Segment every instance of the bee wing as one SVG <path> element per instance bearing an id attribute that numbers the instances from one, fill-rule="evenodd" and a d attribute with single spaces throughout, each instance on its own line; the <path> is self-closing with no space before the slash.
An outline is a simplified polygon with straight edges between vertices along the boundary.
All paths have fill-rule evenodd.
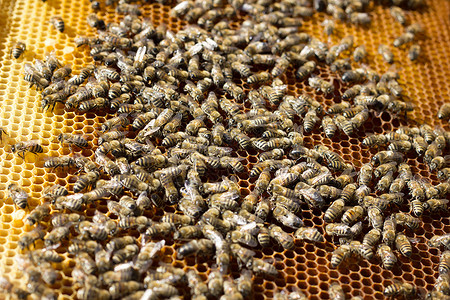
<path id="1" fill-rule="evenodd" d="M 259 227 L 258 227 L 256 222 L 252 222 L 241 226 L 239 230 L 242 231 L 248 232 L 252 234 L 253 235 L 257 234 L 259 231 Z"/>
<path id="2" fill-rule="evenodd" d="M 35 73 L 36 71 L 36 69 L 30 64 L 25 64 L 24 67 L 24 72 L 27 74 L 31 75 Z"/>
<path id="3" fill-rule="evenodd" d="M 119 264 L 114 267 L 114 272 L 118 272 L 122 270 L 126 270 L 132 267 L 133 267 L 134 263 L 131 261 L 128 262 Z"/>
<path id="4" fill-rule="evenodd" d="M 136 62 L 142 62 L 145 55 L 147 51 L 147 47 L 146 46 L 143 46 L 139 47 L 135 55 L 134 60 Z"/>

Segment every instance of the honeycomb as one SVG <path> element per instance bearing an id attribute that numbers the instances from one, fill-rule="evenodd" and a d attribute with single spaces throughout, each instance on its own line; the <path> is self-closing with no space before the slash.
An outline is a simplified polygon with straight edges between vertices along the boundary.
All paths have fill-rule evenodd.
<path id="1" fill-rule="evenodd" d="M 87 50 L 75 49 L 74 38 L 79 35 L 94 34 L 85 21 L 90 9 L 90 1 L 34 0 L 2 0 L 0 14 L 0 113 L 1 125 L 9 134 L 0 150 L 1 163 L 0 176 L 0 245 L 0 274 L 8 276 L 13 283 L 19 284 L 22 275 L 14 258 L 20 252 L 17 243 L 22 233 L 32 229 L 23 223 L 28 210 L 18 210 L 7 196 L 6 188 L 10 182 L 17 182 L 31 195 L 30 209 L 42 203 L 41 196 L 44 187 L 57 183 L 68 187 L 74 183 L 75 176 L 60 171 L 53 173 L 43 168 L 43 156 L 69 155 L 72 149 L 62 146 L 52 139 L 60 133 L 82 134 L 96 145 L 98 126 L 110 116 L 102 114 L 66 112 L 60 105 L 52 112 L 41 111 L 38 93 L 23 80 L 23 66 L 35 59 L 43 59 L 46 53 L 53 52 L 65 64 L 71 64 L 76 74 L 85 64 L 92 62 Z M 398 256 L 399 262 L 392 270 L 383 270 L 377 257 L 369 261 L 351 259 L 338 269 L 330 268 L 329 258 L 335 246 L 328 235 L 324 243 L 308 244 L 297 239 L 293 250 L 285 250 L 279 245 L 256 251 L 256 257 L 271 260 L 282 275 L 273 281 L 259 276 L 254 277 L 253 295 L 255 299 L 268 299 L 281 290 L 301 289 L 309 299 L 329 299 L 328 288 L 332 282 L 339 282 L 348 297 L 360 296 L 366 299 L 383 299 L 384 287 L 396 280 L 412 283 L 420 290 L 431 291 L 438 275 L 439 250 L 428 246 L 426 242 L 432 236 L 450 232 L 450 213 L 441 213 L 422 216 L 423 226 L 414 232 L 406 231 L 406 236 L 417 239 L 411 258 Z M 413 102 L 416 109 L 405 117 L 383 112 L 374 116 L 365 123 L 365 132 L 386 133 L 402 125 L 427 123 L 449 129 L 448 123 L 437 119 L 436 113 L 450 93 L 447 81 L 450 77 L 448 49 L 450 49 L 450 2 L 445 0 L 428 0 L 426 8 L 419 11 L 407 11 L 408 23 L 422 23 L 426 29 L 426 37 L 418 41 L 424 54 L 415 62 L 408 61 L 406 49 L 390 47 L 394 54 L 395 66 L 387 65 L 376 52 L 379 44 L 391 45 L 393 39 L 403 32 L 402 26 L 393 21 L 386 7 L 375 5 L 372 9 L 372 22 L 370 29 L 337 22 L 336 34 L 331 36 L 331 43 L 337 43 L 343 36 L 354 35 L 356 45 L 365 44 L 368 51 L 367 63 L 380 74 L 393 67 L 400 73 L 400 82 L 405 88 L 405 98 Z M 324 144 L 358 167 L 368 162 L 377 149 L 370 149 L 360 145 L 364 136 L 360 132 L 351 137 L 340 134 L 329 140 L 317 128 L 305 137 L 305 146 Z M 177 259 L 175 249 L 181 245 L 168 239 L 161 255 L 163 261 L 186 270 L 195 269 L 205 281 L 212 263 L 199 258 Z M 166 24 L 168 29 L 176 32 L 187 23 L 169 16 L 170 6 L 154 3 L 142 5 L 143 16 L 157 25 Z M 76 293 L 72 285 L 71 270 L 75 264 L 73 257 L 61 252 L 65 259 L 59 266 L 63 278 L 51 287 L 60 291 L 60 299 L 73 299 Z M 281 78 L 288 83 L 288 93 L 294 95 L 305 91 L 328 108 L 333 102 L 332 98 L 314 94 L 310 86 L 297 82 L 291 70 Z M 10 152 L 11 145 L 22 140 L 40 140 L 46 155 L 29 155 L 23 160 Z M 328 39 L 319 23 L 330 17 L 317 12 L 313 17 L 304 21 L 302 30 L 324 41 Z M 302 215 L 305 226 L 314 226 L 324 233 L 323 211 L 304 206 Z M 436 173 L 430 173 L 420 157 L 408 156 L 407 161 L 415 172 L 437 184 Z M 250 178 L 246 172 L 238 174 L 241 193 L 244 197 L 253 189 L 255 178 Z M 10 49 L 16 41 L 26 42 L 27 50 L 19 60 L 10 59 Z M 257 162 L 256 151 L 239 150 L 238 154 L 249 169 Z M 61 15 L 67 27 L 63 33 L 56 32 L 48 22 L 53 15 Z M 112 7 L 103 7 L 99 14 L 107 23 L 119 19 Z M 91 158 L 94 152 L 89 148 L 73 152 Z M 327 79 L 336 78 L 328 69 L 321 69 L 321 77 Z M 346 87 L 337 77 L 335 83 L 341 93 Z M 231 268 L 233 277 L 240 273 L 235 263 Z M 101 201 L 99 210 L 106 211 L 106 201 Z M 87 214 L 93 215 L 95 207 L 88 207 Z M 157 218 L 164 213 L 159 209 L 153 213 Z M 166 212 L 174 212 L 174 207 L 166 207 Z M 405 205 L 400 211 L 409 211 Z"/>

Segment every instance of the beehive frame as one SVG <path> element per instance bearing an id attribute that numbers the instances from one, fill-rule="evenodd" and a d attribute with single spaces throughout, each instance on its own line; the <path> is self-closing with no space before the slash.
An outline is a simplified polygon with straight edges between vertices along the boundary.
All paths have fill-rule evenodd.
<path id="1" fill-rule="evenodd" d="M 76 74 L 86 63 L 92 62 L 87 49 L 75 49 L 74 38 L 79 35 L 94 34 L 84 21 L 91 10 L 89 1 L 49 1 L 0 0 L 0 115 L 1 125 L 9 134 L 0 150 L 0 219 L 0 274 L 7 275 L 14 283 L 20 283 L 21 274 L 14 258 L 19 252 L 17 241 L 22 233 L 31 229 L 22 222 L 29 210 L 42 202 L 41 195 L 43 188 L 54 183 L 72 185 L 75 177 L 65 172 L 52 173 L 43 168 L 43 157 L 66 155 L 72 151 L 51 140 L 60 133 L 74 133 L 83 134 L 95 144 L 97 137 L 97 126 L 109 116 L 90 113 L 85 115 L 64 111 L 60 105 L 52 112 L 41 112 L 38 93 L 23 80 L 23 66 L 35 59 L 43 59 L 46 52 L 55 51 L 56 56 L 66 64 L 71 64 Z M 335 247 L 328 236 L 325 243 L 315 245 L 297 241 L 295 249 L 287 251 L 278 246 L 257 251 L 257 257 L 275 259 L 275 265 L 283 276 L 273 281 L 255 276 L 254 299 L 271 298 L 273 293 L 298 287 L 311 299 L 328 299 L 327 289 L 331 282 L 341 283 L 347 296 L 383 299 L 383 288 L 395 279 L 412 283 L 420 289 L 430 291 L 437 277 L 437 267 L 440 251 L 427 247 L 426 240 L 432 236 L 450 232 L 450 221 L 448 212 L 430 216 L 424 215 L 423 226 L 415 232 L 406 232 L 408 237 L 418 238 L 411 259 L 399 257 L 400 263 L 391 271 L 383 270 L 377 257 L 370 261 L 351 260 L 343 267 L 332 269 L 329 264 L 330 253 Z M 384 112 L 368 121 L 365 132 L 386 133 L 405 123 L 439 125 L 448 130 L 447 122 L 438 120 L 436 116 L 439 107 L 447 99 L 450 92 L 447 81 L 450 77 L 448 48 L 450 50 L 450 3 L 445 0 L 429 0 L 423 10 L 407 12 L 409 23 L 419 22 L 426 27 L 425 38 L 419 42 L 424 55 L 415 63 L 409 62 L 406 49 L 393 49 L 400 82 L 405 88 L 405 97 L 415 104 L 416 110 L 409 114 L 407 119 Z M 377 52 L 378 44 L 390 44 L 403 30 L 400 24 L 393 22 L 387 8 L 375 4 L 372 15 L 373 19 L 369 29 L 346 24 L 338 23 L 337 34 L 331 37 L 331 42 L 335 43 L 345 36 L 354 35 L 356 45 L 365 44 L 369 53 L 367 63 L 380 74 L 392 67 L 383 62 Z M 345 160 L 354 164 L 358 168 L 378 150 L 366 148 L 360 145 L 363 136 L 359 133 L 350 138 L 341 134 L 329 140 L 318 129 L 305 137 L 306 145 L 325 144 L 342 155 Z M 177 31 L 187 23 L 169 16 L 170 7 L 155 3 L 142 5 L 143 16 L 152 20 L 155 25 L 166 24 L 170 30 Z M 191 259 L 177 260 L 174 249 L 180 245 L 169 240 L 162 252 L 163 261 L 182 267 L 197 269 L 205 281 L 210 265 L 207 261 Z M 66 258 L 61 265 L 62 280 L 53 287 L 60 290 L 62 299 L 72 299 L 75 295 L 71 279 L 71 269 L 74 265 L 73 257 L 63 254 Z M 27 155 L 25 161 L 10 152 L 10 146 L 17 141 L 39 139 L 44 147 L 44 155 Z M 31 195 L 30 208 L 24 211 L 16 208 L 7 196 L 6 188 L 10 182 L 18 182 Z M 304 22 L 302 29 L 326 42 L 327 38 L 319 23 L 330 17 L 320 13 Z M 315 226 L 324 230 L 323 211 L 306 207 L 303 216 L 306 226 Z M 421 159 L 412 156 L 407 159 L 415 172 L 436 182 L 435 173 L 430 173 Z M 311 88 L 302 83 L 296 83 L 291 70 L 283 78 L 289 84 L 288 93 L 294 95 L 300 91 L 313 94 Z M 27 52 L 18 60 L 10 59 L 10 48 L 18 40 L 27 43 Z M 59 15 L 65 20 L 66 29 L 63 34 L 53 29 L 48 21 L 52 15 Z M 253 189 L 255 179 L 242 175 L 239 182 L 243 197 Z M 119 19 L 111 7 L 104 8 L 97 14 L 108 22 Z M 256 153 L 241 151 L 237 153 L 243 157 L 249 168 L 256 162 Z M 327 108 L 333 103 L 333 98 L 319 95 L 317 99 Z M 321 78 L 337 77 L 325 69 L 321 69 Z M 85 156 L 93 156 L 93 150 L 87 149 L 78 152 Z M 339 80 L 335 80 L 340 92 L 345 88 Z M 89 207 L 87 214 L 93 214 L 95 207 Z M 232 265 L 232 272 L 238 273 L 237 265 Z M 155 211 L 155 217 L 162 215 L 162 211 Z"/>

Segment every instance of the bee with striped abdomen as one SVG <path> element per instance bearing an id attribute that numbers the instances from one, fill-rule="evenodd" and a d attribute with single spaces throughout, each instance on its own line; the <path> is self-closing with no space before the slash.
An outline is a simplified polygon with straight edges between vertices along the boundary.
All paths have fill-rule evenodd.
<path id="1" fill-rule="evenodd" d="M 26 52 L 26 44 L 23 42 L 20 41 L 16 42 L 11 50 L 10 55 L 11 55 L 16 59 L 17 59 L 22 55 L 25 50 Z"/>

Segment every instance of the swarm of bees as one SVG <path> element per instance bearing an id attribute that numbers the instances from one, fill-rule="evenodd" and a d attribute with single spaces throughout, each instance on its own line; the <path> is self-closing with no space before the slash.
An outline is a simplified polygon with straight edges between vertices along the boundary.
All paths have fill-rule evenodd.
<path id="1" fill-rule="evenodd" d="M 174 33 L 143 18 L 138 5 L 107 0 L 107 5 L 116 5 L 116 12 L 124 16 L 120 23 L 107 24 L 92 13 L 86 23 L 98 32 L 96 36 L 75 38 L 76 47 L 88 47 L 95 62 L 73 75 L 71 66 L 61 64 L 53 54 L 25 66 L 24 79 L 41 91 L 41 108 L 47 110 L 59 105 L 79 113 L 106 111 L 113 115 L 99 126 L 98 144 L 91 144 L 82 136 L 62 132 L 53 140 L 69 147 L 94 148 L 94 159 L 73 155 L 47 158 L 43 166 L 52 171 L 76 172 L 78 179 L 68 188 L 55 184 L 43 191 L 44 203 L 30 211 L 25 222 L 33 228 L 21 237 L 17 245 L 25 253 L 17 260 L 28 280 L 24 289 L 11 284 L 7 278 L 0 278 L 0 289 L 25 300 L 30 294 L 45 299 L 57 299 L 57 293 L 49 287 L 62 276 L 54 265 L 64 261 L 57 250 L 66 250 L 75 260 L 72 275 L 78 299 L 139 299 L 182 298 L 185 287 L 193 299 L 243 299 L 252 297 L 253 275 L 273 279 L 282 273 L 277 264 L 258 258 L 254 250 L 266 247 L 293 250 L 298 240 L 304 243 L 333 242 L 335 249 L 329 258 L 332 268 L 344 267 L 350 257 L 375 261 L 390 270 L 398 263 L 398 256 L 411 257 L 415 241 L 407 236 L 421 225 L 420 216 L 449 209 L 446 195 L 450 191 L 448 157 L 444 154 L 450 139 L 448 131 L 425 125 L 401 128 L 394 132 L 366 136 L 361 145 L 380 148 L 370 161 L 357 170 L 329 146 L 304 144 L 304 135 L 321 128 L 328 139 L 341 135 L 354 136 L 363 132 L 365 122 L 382 111 L 401 115 L 413 110 L 412 104 L 403 100 L 398 74 L 392 71 L 379 75 L 367 66 L 353 69 L 349 61 L 362 62 L 367 54 L 364 44 L 355 46 L 353 36 L 345 36 L 337 45 L 329 45 L 300 31 L 301 19 L 322 10 L 336 19 L 363 25 L 370 24 L 370 15 L 365 11 L 370 2 L 350 1 L 340 4 L 318 0 L 311 7 L 290 1 L 262 5 L 255 1 L 208 4 L 197 1 L 179 1 L 170 14 L 196 24 Z M 176 249 L 176 258 L 182 260 L 193 256 L 214 260 L 215 266 L 205 282 L 193 269 L 188 271 L 163 263 L 163 249 L 170 238 L 183 244 Z M 443 182 L 436 186 L 414 174 L 405 159 L 408 154 L 420 156 Z M 441 257 L 438 283 L 428 297 L 433 300 L 448 295 L 450 254 L 446 250 Z M 286 84 L 280 79 L 291 68 L 298 80 L 307 82 L 311 89 L 297 96 L 288 95 Z M 410 283 L 395 282 L 384 289 L 385 296 L 414 297 L 418 290 Z M 321 209 L 324 213 L 324 231 L 303 222 L 302 213 L 305 209 Z M 29 196 L 21 187 L 12 182 L 8 187 L 9 196 L 19 209 L 26 209 Z M 420 0 L 396 1 L 390 13 L 402 25 L 407 24 L 401 7 L 416 8 L 423 4 Z M 24 159 L 28 152 L 36 154 L 45 152 L 37 141 L 17 142 L 11 149 Z M 411 42 L 423 29 L 412 23 L 394 43 L 395 47 Z M 244 174 L 255 179 L 253 191 L 243 196 L 237 178 Z M 239 10 L 250 16 L 239 29 L 233 29 L 227 19 L 235 17 Z M 333 282 L 327 291 L 331 298 L 345 299 L 345 292 L 339 284 Z M 326 109 L 313 96 L 316 92 L 340 100 Z M 450 238 L 448 234 L 429 240 L 430 247 L 450 247 Z M 308 299 L 299 291 L 275 293 L 275 299 Z M 315 74 L 316 67 L 327 65 L 337 77 L 327 80 Z M 251 165 L 237 154 L 241 150 L 256 151 L 258 160 Z M 387 45 L 380 45 L 378 52 L 387 63 L 395 60 Z M 107 213 L 96 210 L 94 216 L 87 216 L 85 210 L 101 202 L 106 204 Z M 328 19 L 322 24 L 327 35 L 334 34 L 334 21 Z M 58 31 L 64 32 L 64 21 L 57 16 L 50 21 Z M 350 85 L 341 96 L 335 88 L 338 79 Z M 233 262 L 238 263 L 239 277 L 229 276 Z M 417 58 L 420 48 L 413 45 L 409 54 L 412 60 Z M 234 79 L 243 79 L 251 88 L 247 93 Z M 18 45 L 12 55 L 17 58 L 24 51 Z M 409 214 L 398 209 L 406 202 L 410 208 Z M 209 179 L 211 174 L 225 174 L 215 181 Z M 176 213 L 163 211 L 168 207 L 176 208 Z M 153 219 L 156 211 L 165 213 Z M 446 110 L 442 109 L 442 118 L 447 118 Z"/>

